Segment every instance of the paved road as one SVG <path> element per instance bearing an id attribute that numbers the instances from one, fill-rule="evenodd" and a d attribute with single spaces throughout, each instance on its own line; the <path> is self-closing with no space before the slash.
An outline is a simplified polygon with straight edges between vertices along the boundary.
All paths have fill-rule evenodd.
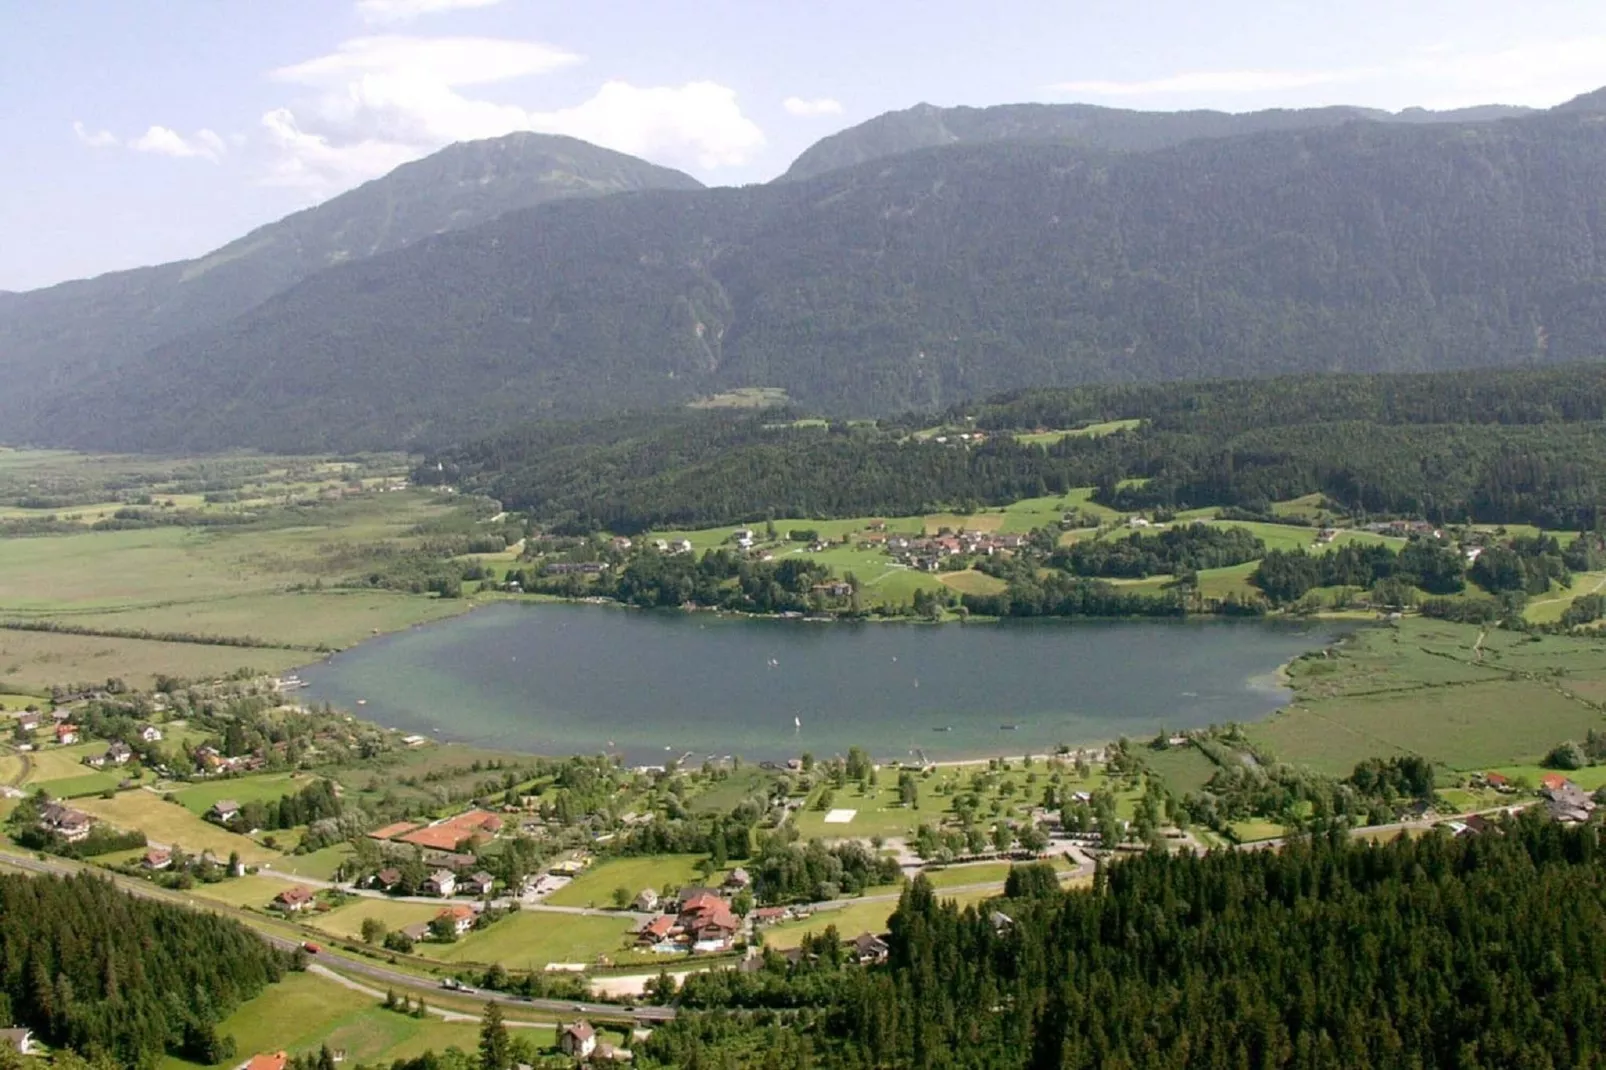
<path id="1" fill-rule="evenodd" d="M 511 1006 L 555 1013 L 570 1019 L 580 1016 L 602 1020 L 636 1020 L 646 1022 L 661 1022 L 674 1018 L 675 1011 L 673 1007 L 643 1006 L 629 1010 L 616 1004 L 583 1001 L 539 1000 L 475 990 L 458 994 Z M 332 949 L 323 949 L 317 955 L 317 961 L 326 967 L 367 978 L 399 991 L 404 990 L 424 998 L 439 997 L 443 990 L 426 979 L 359 957 L 348 955 Z M 46 861 L 30 856 L 0 853 L 0 863 L 36 873 L 66 876 L 86 870 L 109 879 L 131 894 L 171 903 L 178 902 L 181 897 L 146 882 L 117 877 L 94 868 L 57 860 Z M 289 951 L 303 942 L 252 928 L 254 932 L 271 945 Z M 240 914 L 224 905 L 187 900 L 187 905 L 229 916 Z"/>

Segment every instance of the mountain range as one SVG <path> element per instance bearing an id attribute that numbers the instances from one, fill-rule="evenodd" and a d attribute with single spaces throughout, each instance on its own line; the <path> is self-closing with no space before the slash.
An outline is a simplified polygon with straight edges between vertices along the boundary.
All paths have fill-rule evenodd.
<path id="1" fill-rule="evenodd" d="M 526 135 L 455 146 L 195 260 L 0 297 L 0 423 L 7 439 L 87 448 L 205 450 L 243 446 L 295 450 L 435 445 L 537 417 L 651 408 L 743 387 L 779 387 L 804 405 L 847 415 L 937 407 L 1000 389 L 1036 385 L 1346 370 L 1416 370 L 1563 360 L 1599 354 L 1606 317 L 1606 90 L 1544 113 L 1518 109 L 1141 113 L 1079 105 L 909 110 L 882 116 L 812 146 L 776 183 L 705 190 L 691 177 L 573 140 Z"/>

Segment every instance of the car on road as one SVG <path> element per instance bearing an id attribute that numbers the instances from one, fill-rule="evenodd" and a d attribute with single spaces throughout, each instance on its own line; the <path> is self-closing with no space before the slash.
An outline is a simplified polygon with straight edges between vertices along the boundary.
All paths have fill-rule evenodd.
<path id="1" fill-rule="evenodd" d="M 304 942 L 301 946 L 304 951 L 310 954 L 319 954 L 322 949 L 318 943 L 310 942 Z"/>

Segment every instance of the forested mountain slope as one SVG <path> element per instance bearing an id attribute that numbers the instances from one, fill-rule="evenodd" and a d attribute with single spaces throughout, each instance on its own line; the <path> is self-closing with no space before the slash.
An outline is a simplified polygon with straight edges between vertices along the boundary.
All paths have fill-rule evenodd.
<path id="1" fill-rule="evenodd" d="M 1264 515 L 1272 502 L 1317 492 L 1351 513 L 1420 516 L 1439 522 L 1519 522 L 1573 530 L 1597 528 L 1606 487 L 1606 362 L 1537 370 L 1492 370 L 1426 375 L 1334 376 L 1030 390 L 956 408 L 943 415 L 947 426 L 985 431 L 986 442 L 965 445 L 947 436 L 913 434 L 930 416 L 869 424 L 794 420 L 796 413 L 668 413 L 516 428 L 430 457 L 414 473 L 419 482 L 453 484 L 488 494 L 562 532 L 624 532 L 762 521 L 769 516 L 814 517 L 895 516 L 999 505 L 1093 485 L 1098 502 L 1127 510 L 1226 506 Z M 1142 421 L 1135 427 L 1103 435 L 1068 435 L 1046 447 L 1012 434 L 1037 428 L 1071 428 L 1116 419 Z"/>
<path id="2" fill-rule="evenodd" d="M 1109 154 L 1056 145 L 1008 144 L 923 150 L 797 182 L 739 189 L 650 193 L 547 205 L 324 272 L 230 323 L 159 348 L 101 381 L 61 396 L 29 430 L 40 440 L 100 447 L 321 449 L 442 443 L 539 415 L 568 415 L 667 404 L 737 386 L 778 386 L 806 405 L 840 415 L 932 408 L 1016 386 L 1332 371 L 1421 370 L 1576 359 L 1599 353 L 1606 333 L 1606 122 L 1588 110 L 1479 124 L 1356 124 L 1196 142 L 1145 154 Z"/>
<path id="3" fill-rule="evenodd" d="M 888 112 L 818 141 L 796 159 L 781 180 L 800 180 L 872 160 L 925 148 L 1010 141 L 1044 141 L 1120 151 L 1148 151 L 1202 138 L 1227 137 L 1269 131 L 1317 128 L 1358 121 L 1419 123 L 1490 121 L 1529 113 L 1526 108 L 1495 106 L 1439 111 L 1411 108 L 1398 113 L 1348 106 L 1301 109 L 1273 109 L 1242 114 L 1203 110 L 1176 112 L 1140 111 L 1085 104 L 1018 104 L 987 107 L 939 107 L 924 103 L 900 111 Z"/>
<path id="4" fill-rule="evenodd" d="M 15 425 L 42 398 L 99 377 L 133 355 L 196 330 L 219 324 L 328 267 L 399 249 L 428 236 L 482 223 L 508 211 L 555 200 L 642 189 L 697 189 L 701 185 L 688 175 L 570 138 L 520 133 L 492 140 L 456 144 L 307 210 L 261 228 L 199 259 L 109 274 L 22 294 L 0 295 L 0 425 Z"/>

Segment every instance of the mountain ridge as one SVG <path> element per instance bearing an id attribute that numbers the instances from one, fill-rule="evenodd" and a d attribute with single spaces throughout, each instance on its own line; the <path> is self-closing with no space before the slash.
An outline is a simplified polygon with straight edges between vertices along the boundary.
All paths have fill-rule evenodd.
<path id="1" fill-rule="evenodd" d="M 690 176 L 571 138 L 519 133 L 485 141 L 457 143 L 324 202 L 265 225 L 198 258 L 116 272 L 7 296 L 0 300 L 0 372 L 13 386 L 0 401 L 0 423 L 15 422 L 50 390 L 67 389 L 111 372 L 124 361 L 184 335 L 219 324 L 331 266 L 400 248 L 436 233 L 471 226 L 511 210 L 549 201 L 655 187 L 702 189 Z"/>
<path id="2" fill-rule="evenodd" d="M 1491 104 L 1443 112 L 1411 107 L 1398 112 L 1343 105 L 1304 109 L 1271 109 L 1242 113 L 1202 110 L 1164 112 L 1114 108 L 1082 103 L 942 107 L 923 102 L 903 110 L 887 112 L 821 139 L 802 153 L 777 181 L 793 181 L 913 150 L 949 145 L 1028 140 L 1062 142 L 1090 148 L 1123 151 L 1153 151 L 1198 139 L 1239 136 L 1268 131 L 1318 128 L 1356 121 L 1415 123 L 1484 122 L 1533 114 L 1533 109 Z"/>
<path id="3" fill-rule="evenodd" d="M 1606 170 L 1606 128 L 1591 116 L 1562 112 L 1497 123 L 1360 123 L 1196 141 L 1149 153 L 1106 152 L 1040 142 L 963 145 L 910 152 L 798 182 L 696 191 L 651 191 L 538 206 L 316 275 L 238 319 L 156 350 L 90 389 L 57 399 L 30 431 L 62 443 L 121 449 L 315 449 L 436 444 L 528 419 L 661 406 L 736 387 L 777 386 L 806 405 L 844 415 L 940 407 L 961 399 L 1024 386 L 1329 371 L 1408 371 L 1496 364 L 1543 364 L 1598 355 L 1606 320 Z M 131 425 L 115 416 L 125 410 L 163 412 L 160 422 Z"/>

